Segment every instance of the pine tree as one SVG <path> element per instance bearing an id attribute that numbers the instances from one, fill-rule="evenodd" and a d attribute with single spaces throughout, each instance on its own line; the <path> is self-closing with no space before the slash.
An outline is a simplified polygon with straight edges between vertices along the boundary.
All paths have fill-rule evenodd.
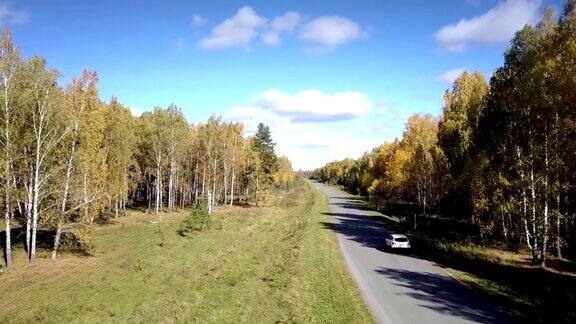
<path id="1" fill-rule="evenodd" d="M 272 139 L 271 132 L 269 126 L 259 123 L 254 139 L 254 145 L 259 154 L 261 162 L 263 172 L 266 177 L 267 181 L 271 181 L 273 176 L 278 170 L 278 159 L 274 149 L 275 145 Z"/>

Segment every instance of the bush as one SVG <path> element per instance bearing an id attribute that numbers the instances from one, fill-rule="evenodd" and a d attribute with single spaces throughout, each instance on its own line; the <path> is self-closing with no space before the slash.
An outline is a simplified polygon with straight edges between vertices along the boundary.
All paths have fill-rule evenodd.
<path id="1" fill-rule="evenodd" d="M 165 245 L 166 243 L 166 234 L 161 228 L 157 228 L 155 232 L 157 239 L 157 240 L 156 244 L 161 247 Z"/>
<path id="2" fill-rule="evenodd" d="M 94 222 L 99 225 L 103 225 L 112 224 L 114 223 L 114 218 L 116 218 L 115 212 L 110 209 L 106 208 L 99 212 L 97 216 L 95 217 Z"/>
<path id="3" fill-rule="evenodd" d="M 198 200 L 188 216 L 184 219 L 180 225 L 178 232 L 182 236 L 189 236 L 197 232 L 198 232 L 210 229 L 221 229 L 221 224 L 210 215 L 208 214 L 206 201 L 201 199 L 202 200 Z"/>
<path id="4" fill-rule="evenodd" d="M 82 254 L 88 256 L 92 256 L 94 252 L 94 244 L 92 243 L 91 236 L 92 233 L 89 227 L 80 227 L 65 231 L 61 234 L 59 250 L 64 251 Z"/>

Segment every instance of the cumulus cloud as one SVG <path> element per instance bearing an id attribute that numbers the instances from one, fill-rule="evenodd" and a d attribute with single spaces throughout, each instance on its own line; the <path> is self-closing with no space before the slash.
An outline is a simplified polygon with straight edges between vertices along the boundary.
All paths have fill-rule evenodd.
<path id="1" fill-rule="evenodd" d="M 257 124 L 263 122 L 271 127 L 273 140 L 277 143 L 276 150 L 279 155 L 285 155 L 289 157 L 295 169 L 312 170 L 323 165 L 328 161 L 350 157 L 357 158 L 383 141 L 382 133 L 375 134 L 358 133 L 357 128 L 347 125 L 354 121 L 344 121 L 345 127 L 341 124 L 337 125 L 330 123 L 303 123 L 293 122 L 289 117 L 276 114 L 268 110 L 254 106 L 238 106 L 223 116 L 228 121 L 241 121 L 245 126 L 246 135 L 253 135 L 257 128 Z"/>
<path id="2" fill-rule="evenodd" d="M 213 28 L 210 34 L 199 42 L 199 47 L 208 50 L 216 50 L 237 47 L 248 47 L 252 41 L 258 37 L 264 44 L 272 46 L 280 45 L 282 41 L 282 36 L 294 33 L 301 23 L 303 17 L 298 12 L 290 11 L 275 17 L 269 21 L 266 17 L 260 16 L 250 7 L 243 7 L 233 16 L 228 18 Z M 297 31 L 298 38 L 310 45 L 307 49 L 320 53 L 332 50 L 342 44 L 364 37 L 368 34 L 356 23 L 348 18 L 336 16 L 322 16 L 310 21 Z M 193 27 L 203 25 L 206 21 L 203 17 L 194 15 L 192 23 Z"/>
<path id="3" fill-rule="evenodd" d="M 507 42 L 512 38 L 515 32 L 534 20 L 541 5 L 541 0 L 507 0 L 498 4 L 493 8 L 481 15 L 468 19 L 461 19 L 458 23 L 445 26 L 440 29 L 435 35 L 437 43 L 445 50 L 458 52 L 466 50 L 471 44 L 486 44 Z"/>
<path id="4" fill-rule="evenodd" d="M 244 7 L 239 9 L 235 15 L 225 20 L 220 24 L 213 28 L 209 36 L 202 39 L 199 44 L 200 48 L 208 50 L 215 50 L 241 46 L 246 48 L 252 40 L 257 36 L 262 28 L 266 26 L 267 19 L 258 15 L 251 7 Z"/>
<path id="5" fill-rule="evenodd" d="M 271 89 L 260 95 L 254 103 L 254 106 L 264 109 L 281 116 L 289 117 L 291 121 L 300 123 L 319 122 L 327 122 L 351 119 L 361 116 L 371 110 L 372 104 L 368 98 L 362 93 L 349 91 L 332 94 L 326 94 L 318 90 L 306 90 L 293 95 L 287 94 L 275 89 Z"/>
<path id="6" fill-rule="evenodd" d="M 460 68 L 455 68 L 447 71 L 441 74 L 436 78 L 439 82 L 451 84 L 466 70 L 465 67 L 458 67 Z"/>
<path id="7" fill-rule="evenodd" d="M 200 15 L 196 15 L 198 14 L 192 16 L 192 20 L 191 23 L 193 27 L 199 27 L 205 25 L 207 21 L 205 18 Z"/>
<path id="8" fill-rule="evenodd" d="M 277 152 L 290 158 L 295 168 L 309 170 L 320 166 L 331 160 L 340 159 L 344 157 L 358 157 L 363 153 L 371 149 L 385 139 L 383 133 L 359 133 L 356 124 L 362 122 L 361 116 L 367 116 L 372 106 L 371 102 L 364 94 L 356 92 L 342 92 L 334 94 L 329 94 L 316 90 L 307 90 L 291 95 L 278 90 L 271 89 L 257 96 L 249 104 L 234 107 L 223 116 L 226 120 L 244 122 L 246 135 L 253 135 L 259 122 L 263 122 L 271 127 L 273 139 L 277 144 Z"/>
<path id="9" fill-rule="evenodd" d="M 29 15 L 27 11 L 13 9 L 9 4 L 5 3 L 0 4 L 0 24 L 22 24 L 28 22 L 29 18 Z"/>
<path id="10" fill-rule="evenodd" d="M 331 49 L 348 42 L 364 37 L 365 33 L 358 24 L 345 17 L 333 16 L 322 16 L 307 23 L 300 32 L 299 37 L 300 39 L 310 43 L 315 46 L 326 49 Z"/>
<path id="11" fill-rule="evenodd" d="M 270 24 L 270 28 L 264 35 L 262 40 L 265 44 L 272 45 L 278 45 L 281 43 L 280 36 L 283 33 L 292 33 L 301 20 L 300 14 L 296 12 L 286 12 L 284 15 L 275 17 Z"/>

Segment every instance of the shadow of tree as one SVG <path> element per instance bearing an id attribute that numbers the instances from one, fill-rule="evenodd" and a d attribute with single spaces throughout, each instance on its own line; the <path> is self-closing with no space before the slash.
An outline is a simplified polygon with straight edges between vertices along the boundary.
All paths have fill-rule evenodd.
<path id="1" fill-rule="evenodd" d="M 376 272 L 387 277 L 395 284 L 404 288 L 406 294 L 422 302 L 421 306 L 443 314 L 449 314 L 467 320 L 479 322 L 505 322 L 498 317 L 499 313 L 477 301 L 465 287 L 448 276 L 424 272 L 419 272 L 397 269 L 380 268 Z M 331 216 L 331 221 L 322 223 L 323 227 L 361 244 L 363 246 L 381 251 L 386 251 L 385 239 L 390 233 L 380 218 L 368 216 L 366 211 L 370 209 L 361 201 L 341 196 L 331 197 L 331 205 L 336 207 L 338 212 L 330 212 L 325 214 Z M 410 256 L 409 258 L 419 259 L 419 256 Z"/>
<path id="2" fill-rule="evenodd" d="M 39 229 L 37 231 L 37 246 L 36 244 L 38 250 L 45 249 L 50 249 L 53 247 L 53 243 L 54 231 Z M 25 227 L 17 227 L 11 229 L 11 238 L 12 250 L 25 248 L 26 232 Z M 0 268 L 5 265 L 6 257 L 6 234 L 4 229 L 0 233 L 0 243 L 2 251 L 2 264 L 0 264 Z"/>
<path id="3" fill-rule="evenodd" d="M 400 269 L 381 268 L 375 271 L 385 276 L 393 283 L 398 286 L 402 287 L 405 294 L 420 301 L 420 306 L 430 309 L 443 314 L 447 314 L 468 320 L 483 323 L 504 323 L 504 319 L 499 317 L 496 312 L 476 300 L 466 288 L 448 276 L 425 272 L 419 272 Z"/>
<path id="4" fill-rule="evenodd" d="M 334 220 L 333 222 L 322 222 L 323 227 L 337 233 L 343 234 L 348 238 L 360 243 L 364 246 L 384 251 L 386 246 L 384 240 L 388 233 L 379 222 L 364 215 L 352 213 L 323 213 L 326 215 L 332 216 Z"/>
<path id="5" fill-rule="evenodd" d="M 470 253 L 448 250 L 440 245 L 438 239 L 431 239 L 428 234 L 417 232 L 409 235 L 412 245 L 411 258 L 429 260 L 454 269 L 471 273 L 496 283 L 509 290 L 508 295 L 498 294 L 482 289 L 475 289 L 481 298 L 494 305 L 498 305 L 501 312 L 509 315 L 511 319 L 523 322 L 560 322 L 572 323 L 576 322 L 576 308 L 573 303 L 576 298 L 576 277 L 566 274 L 547 270 L 542 268 L 500 263 L 495 260 L 480 258 Z M 344 196 L 331 197 L 331 205 L 339 207 L 338 213 L 324 213 L 332 217 L 332 222 L 323 223 L 324 228 L 340 234 L 367 247 L 385 251 L 384 237 L 390 233 L 407 231 L 406 225 L 390 221 L 383 217 L 374 217 L 366 215 L 367 206 L 357 199 L 348 198 Z M 441 285 L 456 285 L 465 290 L 468 290 L 452 279 L 426 274 L 405 272 L 395 269 L 378 269 L 379 273 L 395 280 L 400 284 L 408 285 L 414 297 L 431 302 L 435 299 L 441 304 L 433 307 L 440 312 L 458 312 L 457 294 L 451 294 L 443 289 Z M 464 307 L 460 317 L 483 317 Z M 443 232 L 460 232 L 444 223 L 441 227 Z M 458 235 L 449 235 L 453 242 L 457 242 Z M 529 301 L 518 297 L 522 295 L 531 296 Z M 444 307 L 442 303 L 449 305 Z"/>

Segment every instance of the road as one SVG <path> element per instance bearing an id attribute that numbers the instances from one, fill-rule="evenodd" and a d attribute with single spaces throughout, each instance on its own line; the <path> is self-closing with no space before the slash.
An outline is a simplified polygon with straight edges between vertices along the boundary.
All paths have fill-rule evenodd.
<path id="1" fill-rule="evenodd" d="M 384 239 L 386 231 L 382 224 L 369 215 L 369 211 L 359 203 L 356 198 L 344 192 L 322 184 L 315 184 L 329 199 L 331 221 L 325 225 L 336 234 L 345 261 L 365 300 L 379 323 L 502 323 L 504 319 L 498 312 L 478 300 L 470 291 L 448 275 L 443 269 L 429 261 L 408 255 L 389 253 L 384 251 Z"/>

